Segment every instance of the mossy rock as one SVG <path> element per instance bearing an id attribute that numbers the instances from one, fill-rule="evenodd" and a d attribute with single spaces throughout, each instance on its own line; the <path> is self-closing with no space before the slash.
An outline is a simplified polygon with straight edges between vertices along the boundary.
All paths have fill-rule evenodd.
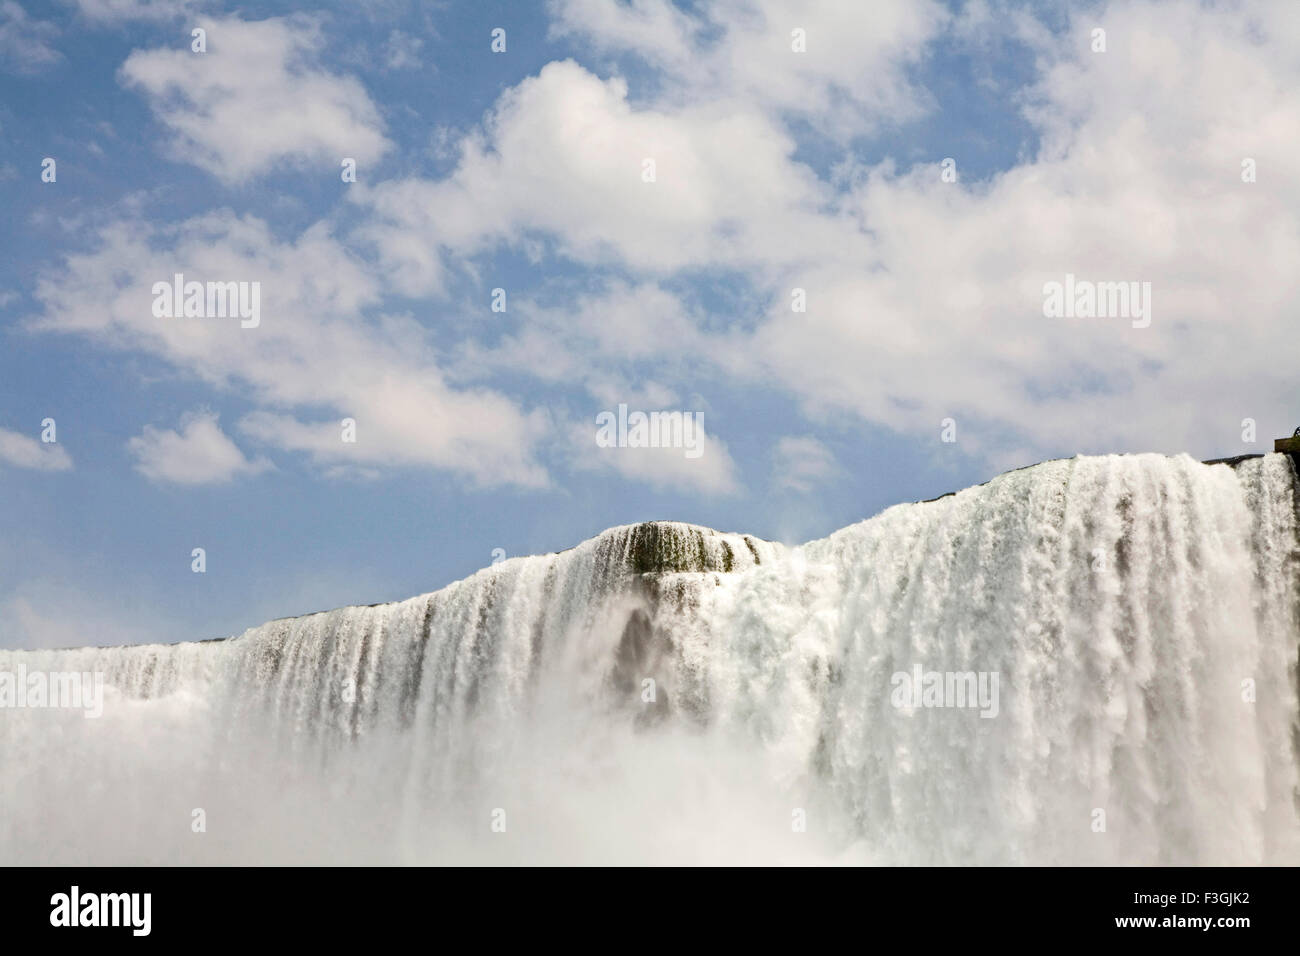
<path id="1" fill-rule="evenodd" d="M 671 522 L 647 522 L 628 528 L 625 551 L 631 570 L 638 574 L 672 572 L 731 572 L 735 566 L 735 554 L 732 543 L 723 536 L 709 530 Z M 759 553 L 746 536 L 743 540 L 754 558 L 754 563 L 759 563 Z"/>

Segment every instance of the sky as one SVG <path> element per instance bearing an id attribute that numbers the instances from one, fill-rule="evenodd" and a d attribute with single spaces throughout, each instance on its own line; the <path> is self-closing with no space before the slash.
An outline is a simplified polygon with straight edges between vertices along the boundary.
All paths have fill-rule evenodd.
<path id="1" fill-rule="evenodd" d="M 200 0 L 0 0 L 0 647 L 51 647 L 224 637 L 276 617 L 424 594 L 507 556 L 562 550 L 617 524 L 668 518 L 798 544 L 902 503 L 936 496 L 1046 458 L 1143 450 L 1208 458 L 1264 451 L 1300 423 L 1294 376 L 1300 221 L 1300 20 L 1294 2 L 1154 2 L 598 0 L 225 4 Z M 167 315 L 154 288 L 179 273 L 188 281 L 256 284 L 256 320 L 212 313 Z M 599 421 L 626 412 L 677 412 L 699 425 L 699 439 L 650 448 L 601 440 Z M 1048 287 L 1079 281 L 1146 290 L 1147 313 L 1047 314 Z"/>

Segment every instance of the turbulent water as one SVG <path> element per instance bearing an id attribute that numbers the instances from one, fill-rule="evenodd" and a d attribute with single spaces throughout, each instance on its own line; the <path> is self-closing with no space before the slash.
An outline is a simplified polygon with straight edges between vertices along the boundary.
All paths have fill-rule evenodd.
<path id="1" fill-rule="evenodd" d="M 396 604 L 350 608 L 264 624 L 228 641 L 42 652 L 0 652 L 0 672 L 101 672 L 106 683 L 102 717 L 87 719 L 78 709 L 0 708 L 0 861 L 65 863 L 304 862 L 1146 863 L 1299 863 L 1297 653 L 1300 636 L 1295 474 L 1288 458 L 1275 454 L 1230 467 L 1145 454 L 1051 461 L 929 503 L 903 505 L 799 548 L 667 522 L 614 529 L 565 553 L 508 560 L 434 593 Z M 935 673 L 995 693 L 994 699 L 900 698 L 904 675 Z"/>

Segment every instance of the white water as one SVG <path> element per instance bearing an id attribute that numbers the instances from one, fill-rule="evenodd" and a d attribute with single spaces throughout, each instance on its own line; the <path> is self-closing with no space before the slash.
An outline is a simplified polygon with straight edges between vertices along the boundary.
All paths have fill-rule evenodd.
<path id="1" fill-rule="evenodd" d="M 266 624 L 227 642 L 0 654 L 0 671 L 103 671 L 108 685 L 102 718 L 56 709 L 0 710 L 0 862 L 393 862 L 1300 863 L 1296 797 L 1297 529 L 1291 463 L 1277 454 L 1232 469 L 1151 455 L 1047 462 L 931 503 L 901 506 L 795 550 L 675 524 L 660 531 L 689 565 L 719 570 L 638 574 L 631 528 L 616 529 L 563 554 L 509 560 L 433 594 L 392 605 L 341 610 Z M 923 669 L 999 674 L 998 715 L 959 708 L 901 710 L 891 704 L 892 674 Z M 192 831 L 193 809 L 204 809 L 207 832 Z M 644 679 L 656 680 L 656 702 L 642 701 Z"/>

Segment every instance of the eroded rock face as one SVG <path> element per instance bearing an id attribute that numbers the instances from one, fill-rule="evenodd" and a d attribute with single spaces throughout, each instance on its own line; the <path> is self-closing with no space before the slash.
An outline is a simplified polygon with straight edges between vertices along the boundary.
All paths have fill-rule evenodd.
<path id="1" fill-rule="evenodd" d="M 593 583 L 598 588 L 615 581 L 631 601 L 618 620 L 618 645 L 606 679 L 611 709 L 633 712 L 636 727 L 653 726 L 675 714 L 702 723 L 707 709 L 707 692 L 678 679 L 680 670 L 675 663 L 683 652 L 674 627 L 699 611 L 700 589 L 716 587 L 721 577 L 772 563 L 782 550 L 781 546 L 749 535 L 731 534 L 677 522 L 657 521 L 619 527 L 603 533 L 593 542 L 597 555 Z"/>
<path id="2" fill-rule="evenodd" d="M 616 706 L 639 700 L 641 705 L 635 712 L 634 723 L 639 727 L 651 726 L 660 722 L 672 713 L 673 688 L 660 676 L 671 672 L 674 643 L 670 632 L 655 628 L 651 615 L 646 609 L 636 608 L 629 614 L 616 650 L 610 677 L 612 695 L 611 702 Z"/>
<path id="3" fill-rule="evenodd" d="M 760 565 L 774 556 L 778 546 L 750 535 L 722 533 L 711 529 L 677 522 L 656 521 L 624 526 L 606 531 L 597 538 L 598 547 L 609 560 L 623 563 L 628 571 L 635 574 L 674 572 L 730 572 Z"/>

